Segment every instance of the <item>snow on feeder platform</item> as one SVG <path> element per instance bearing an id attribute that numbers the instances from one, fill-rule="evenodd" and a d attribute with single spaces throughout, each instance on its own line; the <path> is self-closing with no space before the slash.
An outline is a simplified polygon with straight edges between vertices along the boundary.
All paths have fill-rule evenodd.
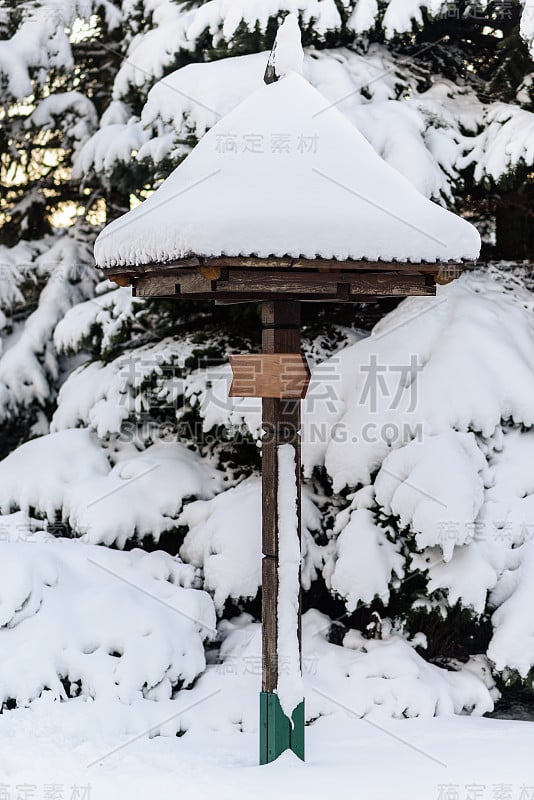
<path id="1" fill-rule="evenodd" d="M 281 26 L 265 71 L 265 84 L 208 131 L 189 155 L 146 201 L 105 227 L 95 245 L 96 262 L 109 278 L 123 285 L 132 285 L 135 296 L 183 299 L 212 299 L 220 303 L 262 301 L 263 354 L 235 357 L 233 393 L 263 397 L 262 477 L 263 481 L 262 542 L 262 691 L 260 697 L 260 763 L 272 761 L 288 748 L 304 759 L 304 713 L 299 667 L 291 657 L 291 681 L 284 674 L 283 654 L 298 652 L 300 633 L 299 553 L 301 489 L 300 456 L 300 399 L 306 392 L 310 374 L 300 349 L 300 302 L 358 302 L 386 296 L 434 295 L 437 281 L 448 280 L 479 255 L 480 237 L 473 225 L 422 196 L 406 179 L 379 157 L 361 133 L 301 75 L 303 50 L 297 20 L 290 13 Z"/>

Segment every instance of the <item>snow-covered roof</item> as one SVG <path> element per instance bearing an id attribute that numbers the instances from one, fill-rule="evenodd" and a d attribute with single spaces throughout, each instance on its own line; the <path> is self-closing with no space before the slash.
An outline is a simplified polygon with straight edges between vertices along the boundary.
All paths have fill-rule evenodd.
<path id="1" fill-rule="evenodd" d="M 287 17 L 275 46 L 275 72 L 280 79 L 255 91 L 208 131 L 189 155 L 147 200 L 103 229 L 94 247 L 97 265 L 107 268 L 169 262 L 189 257 L 294 257 L 347 260 L 435 262 L 478 258 L 481 237 L 471 224 L 424 197 L 412 184 L 379 156 L 361 133 L 297 71 L 302 60 L 299 35 L 291 37 L 297 22 Z"/>

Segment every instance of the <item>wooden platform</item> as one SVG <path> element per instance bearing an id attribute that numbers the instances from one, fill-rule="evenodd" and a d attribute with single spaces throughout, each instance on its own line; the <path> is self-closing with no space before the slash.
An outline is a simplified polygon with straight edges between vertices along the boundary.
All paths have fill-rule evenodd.
<path id="1" fill-rule="evenodd" d="M 467 264 L 449 263 L 436 264 L 388 262 L 310 260 L 285 258 L 275 259 L 237 258 L 194 258 L 174 262 L 111 269 L 106 271 L 108 278 L 124 286 L 130 284 L 136 297 L 185 298 L 226 302 L 243 302 L 267 300 L 293 300 L 323 302 L 365 302 L 381 297 L 402 297 L 416 295 L 435 295 L 437 283 L 446 283 L 455 278 L 466 268 Z"/>

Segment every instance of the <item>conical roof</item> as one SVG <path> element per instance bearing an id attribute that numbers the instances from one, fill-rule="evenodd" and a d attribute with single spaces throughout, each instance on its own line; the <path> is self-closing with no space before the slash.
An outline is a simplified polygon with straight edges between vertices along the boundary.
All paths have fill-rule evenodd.
<path id="1" fill-rule="evenodd" d="M 424 197 L 405 178 L 379 156 L 361 133 L 296 71 L 290 71 L 278 81 L 261 87 L 219 122 L 204 137 L 154 194 L 133 210 L 108 225 L 97 239 L 95 250 L 97 265 L 106 268 L 168 262 L 193 256 L 210 257 L 286 257 L 316 259 L 429 262 L 478 258 L 481 240 L 473 225 Z"/>

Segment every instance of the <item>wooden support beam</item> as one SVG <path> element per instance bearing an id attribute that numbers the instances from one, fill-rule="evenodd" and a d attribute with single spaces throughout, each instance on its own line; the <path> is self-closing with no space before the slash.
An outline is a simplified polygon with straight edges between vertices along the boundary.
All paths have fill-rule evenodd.
<path id="1" fill-rule="evenodd" d="M 314 259 L 283 257 L 260 258 L 243 256 L 237 257 L 212 257 L 193 256 L 186 258 L 173 260 L 163 263 L 153 263 L 142 265 L 127 265 L 103 270 L 110 280 L 114 280 L 120 275 L 134 277 L 151 274 L 163 275 L 176 273 L 182 270 L 195 267 L 205 269 L 213 268 L 279 270 L 310 270 L 340 272 L 397 272 L 403 274 L 443 274 L 452 269 L 458 274 L 465 270 L 476 266 L 476 262 L 415 262 L 354 260 L 350 259 L 342 261 L 318 258 Z"/>
<path id="2" fill-rule="evenodd" d="M 343 271 L 372 272 L 400 272 L 404 274 L 434 273 L 440 267 L 435 264 L 424 264 L 396 262 L 375 262 L 350 260 L 340 261 L 321 259 L 295 259 L 290 266 L 294 269 L 311 269 L 324 270 L 336 272 Z"/>
<path id="3" fill-rule="evenodd" d="M 284 258 L 268 258 L 264 259 L 248 257 L 221 257 L 217 258 L 207 258 L 202 260 L 205 265 L 211 265 L 224 268 L 234 268 L 279 269 L 289 269 L 293 264 L 293 259 L 288 257 Z"/>
<path id="4" fill-rule="evenodd" d="M 278 537 L 277 500 L 278 470 L 277 455 L 279 446 L 288 442 L 296 448 L 297 480 L 300 506 L 300 400 L 287 400 L 264 398 L 262 402 L 262 415 L 264 434 L 262 442 L 262 462 L 263 508 L 262 531 L 263 557 L 262 608 L 263 636 L 263 674 L 262 683 L 263 691 L 273 692 L 277 687 L 278 669 L 276 649 L 277 637 L 277 611 L 276 607 L 278 584 Z M 263 302 L 262 311 L 262 347 L 263 353 L 294 353 L 300 351 L 300 304 L 288 301 Z"/>
<path id="5" fill-rule="evenodd" d="M 176 275 L 172 275 L 142 276 L 134 279 L 133 288 L 134 297 L 172 297 L 176 298 L 178 285 Z"/>
<path id="6" fill-rule="evenodd" d="M 210 272 L 186 269 L 163 275 L 139 275 L 134 282 L 136 297 L 173 297 L 177 295 L 200 299 L 233 300 L 291 299 L 296 300 L 334 300 L 338 302 L 353 302 L 361 297 L 402 297 L 412 295 L 435 295 L 434 276 L 426 274 L 407 274 L 396 272 L 322 272 L 307 270 L 292 271 L 282 270 L 248 269 L 221 269 L 219 278 L 213 279 Z"/>
<path id="7" fill-rule="evenodd" d="M 264 433 L 262 441 L 262 685 L 261 725 L 263 733 L 260 757 L 262 764 L 272 759 L 272 754 L 290 748 L 303 758 L 304 726 L 304 715 L 302 710 L 295 716 L 293 728 L 278 707 L 278 699 L 275 693 L 278 685 L 279 668 L 277 647 L 278 643 L 278 578 L 279 558 L 278 535 L 278 481 L 279 475 L 278 456 L 280 444 L 290 444 L 295 450 L 295 477 L 297 489 L 298 533 L 300 542 L 301 518 L 301 484 L 300 465 L 301 461 L 300 438 L 301 414 L 299 399 L 284 399 L 262 398 L 262 421 Z M 294 354 L 300 351 L 300 304 L 290 301 L 263 302 L 262 311 L 262 348 L 264 354 Z M 300 611 L 299 609 L 298 633 L 300 642 L 301 634 Z"/>

